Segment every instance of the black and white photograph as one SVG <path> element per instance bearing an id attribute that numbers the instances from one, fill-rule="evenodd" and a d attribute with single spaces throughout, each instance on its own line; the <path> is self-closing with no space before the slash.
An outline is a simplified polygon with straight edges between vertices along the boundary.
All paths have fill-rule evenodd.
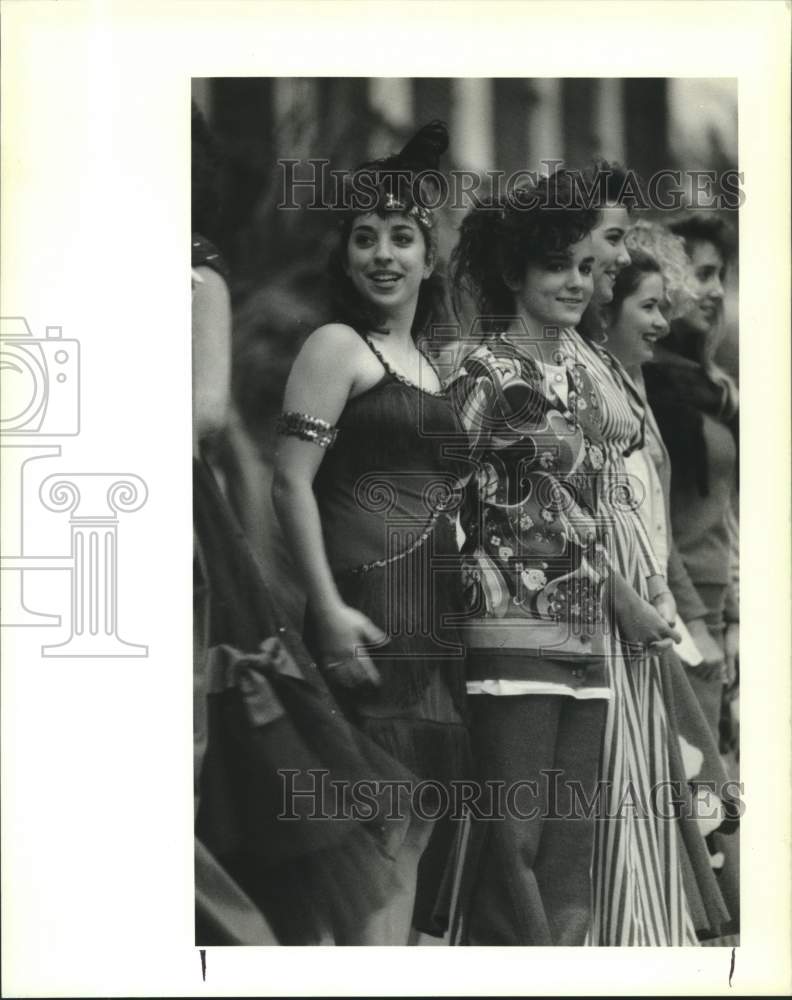
<path id="1" fill-rule="evenodd" d="M 201 944 L 732 946 L 739 942 L 739 519 L 738 266 L 740 186 L 736 81 L 699 79 L 233 79 L 194 79 L 192 108 L 193 342 L 196 564 L 196 941 Z"/>
<path id="2" fill-rule="evenodd" d="M 630 4 L 541 0 L 105 1 L 2 0 L 0 363 L 3 941 L 3 996 L 137 996 L 787 994 L 792 987 L 789 875 L 790 327 L 789 7 L 770 0 Z"/>

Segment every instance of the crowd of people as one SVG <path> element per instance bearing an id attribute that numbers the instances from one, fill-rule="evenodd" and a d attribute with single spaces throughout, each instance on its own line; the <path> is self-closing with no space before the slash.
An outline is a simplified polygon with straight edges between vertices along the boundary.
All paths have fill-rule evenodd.
<path id="1" fill-rule="evenodd" d="M 444 123 L 427 124 L 399 153 L 364 164 L 349 178 L 351 189 L 374 192 L 374 204 L 340 210 L 328 273 L 334 320 L 314 330 L 299 350 L 284 391 L 272 501 L 307 603 L 302 629 L 284 614 L 222 492 L 211 449 L 230 409 L 231 310 L 226 265 L 206 234 L 213 209 L 211 135 L 193 109 L 193 266 L 196 940 L 198 944 L 415 944 L 434 939 L 455 945 L 686 945 L 735 943 L 739 928 L 735 707 L 738 685 L 737 514 L 738 401 L 735 381 L 714 362 L 734 236 L 715 214 L 689 212 L 665 221 L 637 219 L 621 167 L 598 160 L 579 177 L 561 167 L 527 185 L 470 205 L 446 269 L 441 267 L 431 185 L 449 141 Z M 454 316 L 460 335 L 436 344 Z"/>

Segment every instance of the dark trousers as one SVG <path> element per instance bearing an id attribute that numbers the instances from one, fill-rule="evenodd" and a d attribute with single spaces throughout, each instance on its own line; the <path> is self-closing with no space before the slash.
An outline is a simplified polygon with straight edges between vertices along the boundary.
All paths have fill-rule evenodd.
<path id="1" fill-rule="evenodd" d="M 707 677 L 700 668 L 688 667 L 686 672 L 712 733 L 717 746 L 719 741 L 720 718 L 723 693 L 723 680 L 719 677 Z M 700 584 L 697 588 L 700 597 L 707 608 L 706 624 L 713 638 L 723 650 L 724 644 L 724 610 L 727 588 L 722 585 L 706 585 Z"/>
<path id="2" fill-rule="evenodd" d="M 604 700 L 540 695 L 508 696 L 477 695 L 470 698 L 474 760 L 480 781 L 503 781 L 513 792 L 505 794 L 503 818 L 475 820 L 468 896 L 465 906 L 466 943 L 472 945 L 582 945 L 589 927 L 591 908 L 591 861 L 595 820 L 584 816 L 569 784 L 574 782 L 590 803 L 595 793 L 607 706 Z"/>
<path id="3" fill-rule="evenodd" d="M 739 874 L 739 830 L 725 836 L 717 830 L 706 839 L 712 854 L 722 853 L 725 861 L 718 871 L 718 883 L 732 919 L 724 932 L 739 933 L 740 921 Z M 696 668 L 688 668 L 688 677 L 712 731 L 716 744 L 719 740 L 719 730 L 723 691 L 723 682 L 717 678 L 705 680 L 696 672 Z M 697 590 L 708 611 L 706 622 L 713 637 L 723 650 L 726 624 L 724 618 L 727 588 L 723 586 L 698 584 Z M 736 772 L 730 777 L 737 778 Z"/>

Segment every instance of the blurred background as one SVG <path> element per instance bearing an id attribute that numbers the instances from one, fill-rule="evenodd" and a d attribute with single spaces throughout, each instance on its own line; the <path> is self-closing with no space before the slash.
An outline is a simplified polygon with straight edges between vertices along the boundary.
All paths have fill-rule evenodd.
<path id="1" fill-rule="evenodd" d="M 597 155 L 633 168 L 644 180 L 660 169 L 724 171 L 737 168 L 737 87 L 734 79 L 596 78 L 415 78 L 194 78 L 191 92 L 220 145 L 225 161 L 222 188 L 223 213 L 215 232 L 202 234 L 215 241 L 230 265 L 234 328 L 233 390 L 237 410 L 219 460 L 224 467 L 229 496 L 269 576 L 277 582 L 288 610 L 301 619 L 301 601 L 280 542 L 269 497 L 275 422 L 289 368 L 304 339 L 315 327 L 331 319 L 322 280 L 335 229 L 331 212 L 277 209 L 283 185 L 278 159 L 328 159 L 331 169 L 351 169 L 363 161 L 397 151 L 418 127 L 436 117 L 448 122 L 452 142 L 441 169 L 496 170 L 542 170 L 542 160 L 555 159 L 579 168 Z M 717 360 L 737 376 L 737 266 L 728 278 L 724 336 Z M 440 249 L 447 257 L 462 213 L 446 208 L 440 212 Z"/>

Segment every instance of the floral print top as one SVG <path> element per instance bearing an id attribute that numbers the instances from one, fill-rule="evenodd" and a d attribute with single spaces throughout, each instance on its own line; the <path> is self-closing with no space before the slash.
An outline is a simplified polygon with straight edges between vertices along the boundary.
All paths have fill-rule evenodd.
<path id="1" fill-rule="evenodd" d="M 543 344 L 541 353 L 525 334 L 500 334 L 469 354 L 451 387 L 460 417 L 471 439 L 475 471 L 468 484 L 460 517 L 464 533 L 463 576 L 469 617 L 467 628 L 472 676 L 548 680 L 576 688 L 604 684 L 609 625 L 603 609 L 603 584 L 609 573 L 614 536 L 633 544 L 638 498 L 623 463 L 623 454 L 641 445 L 643 438 L 643 407 L 636 390 L 614 382 L 611 389 L 600 370 L 593 377 L 592 366 L 619 364 L 571 330 L 559 330 L 551 349 Z"/>

